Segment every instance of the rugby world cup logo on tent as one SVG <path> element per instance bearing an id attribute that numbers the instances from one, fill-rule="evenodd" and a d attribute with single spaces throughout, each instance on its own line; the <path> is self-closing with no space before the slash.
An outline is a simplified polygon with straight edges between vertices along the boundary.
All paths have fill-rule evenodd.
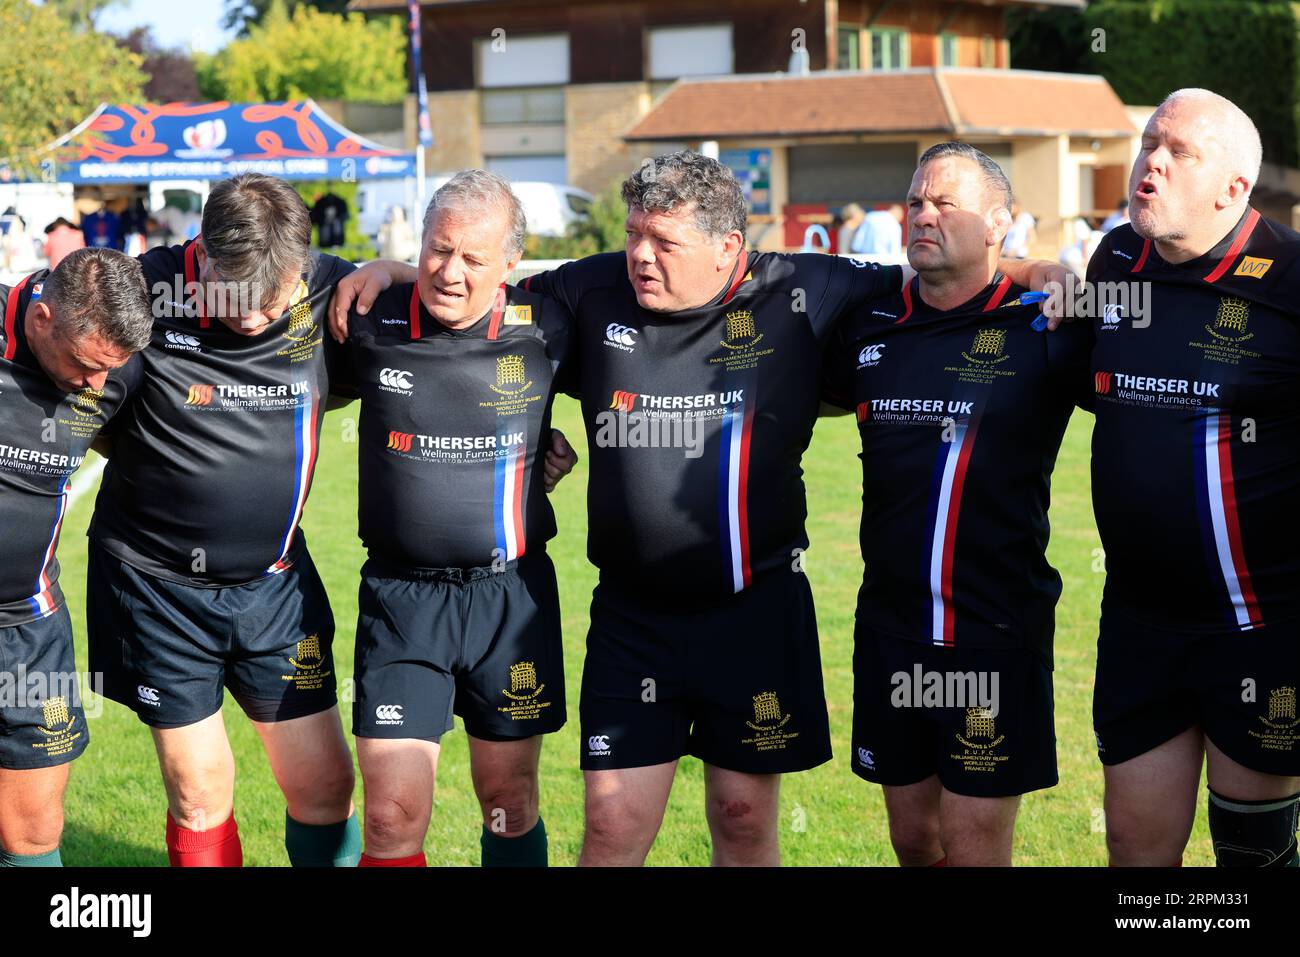
<path id="1" fill-rule="evenodd" d="M 1096 394 L 1101 395 L 1105 395 L 1109 394 L 1112 383 L 1112 373 L 1099 371 L 1094 374 L 1094 385 Z"/>
<path id="2" fill-rule="evenodd" d="M 400 453 L 408 453 L 411 451 L 414 435 L 410 433 L 404 433 L 396 431 L 390 431 L 389 434 L 387 448 Z"/>
<path id="3" fill-rule="evenodd" d="M 175 150 L 175 156 L 186 159 L 211 158 L 223 158 L 234 154 L 232 149 L 220 149 L 227 136 L 227 129 L 223 119 L 203 121 L 185 128 L 182 133 L 182 138 L 188 148 Z"/>

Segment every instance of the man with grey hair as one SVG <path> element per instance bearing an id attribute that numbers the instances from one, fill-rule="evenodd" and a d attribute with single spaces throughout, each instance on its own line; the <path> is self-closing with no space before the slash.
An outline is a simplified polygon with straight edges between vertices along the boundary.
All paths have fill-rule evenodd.
<path id="1" fill-rule="evenodd" d="M 4 319 L 0 339 L 0 524 L 5 533 L 0 549 L 0 764 L 0 867 L 59 866 L 64 796 L 71 762 L 85 750 L 89 738 L 74 659 L 71 619 L 61 591 L 56 553 L 71 480 L 103 425 L 121 408 L 140 380 L 141 364 L 134 355 L 148 344 L 152 319 L 140 263 L 112 250 L 81 249 L 66 256 L 55 270 L 35 273 L 12 287 L 0 286 L 0 306 Z"/>
<path id="2" fill-rule="evenodd" d="M 557 301 L 504 284 L 523 252 L 526 226 L 522 205 L 501 176 L 477 169 L 459 172 L 433 195 L 425 217 L 417 279 L 383 292 L 371 309 L 352 315 L 342 369 L 360 396 L 359 533 L 369 556 L 362 570 L 356 638 L 354 731 L 365 792 L 365 850 L 360 866 L 422 866 L 441 742 L 459 714 L 468 735 L 471 779 L 482 810 L 481 861 L 484 866 L 546 866 L 547 832 L 539 812 L 538 766 L 543 735 L 560 730 L 566 719 L 559 602 L 555 571 L 544 547 L 557 529 L 546 491 L 573 463 L 563 436 L 550 428 L 551 405 L 568 350 L 571 316 Z"/>
<path id="3" fill-rule="evenodd" d="M 104 673 L 106 696 L 133 709 L 152 732 L 168 797 L 167 855 L 173 866 L 238 866 L 243 860 L 233 807 L 235 769 L 221 711 L 226 687 L 255 725 L 287 803 L 284 845 L 294 865 L 347 866 L 359 857 L 360 835 L 351 803 L 353 771 L 336 704 L 330 605 L 298 527 L 312 481 L 333 355 L 320 330 L 331 289 L 354 270 L 348 262 L 311 252 L 308 212 L 292 186 L 272 177 L 250 173 L 216 183 L 204 208 L 202 235 L 183 246 L 151 250 L 141 257 L 156 316 L 140 389 L 111 432 L 111 454 L 89 533 L 88 628 L 92 670 Z"/>
<path id="4" fill-rule="evenodd" d="M 1300 288 L 1297 273 L 1300 234 L 1262 217 L 1248 202 L 1262 162 L 1259 135 L 1241 108 L 1209 90 L 1189 89 L 1172 93 L 1149 120 L 1130 178 L 1130 222 L 1108 232 L 1088 266 L 1090 282 L 1144 285 L 1146 315 L 1132 318 L 1117 304 L 1097 318 L 1093 360 L 1096 422 L 1092 450 L 1092 501 L 1107 560 L 1093 709 L 1098 751 L 1105 770 L 1107 843 L 1113 865 L 1172 865 L 1179 862 L 1194 823 L 1202 762 L 1207 765 L 1210 834 L 1219 866 L 1297 866 L 1296 824 L 1300 806 L 1300 735 L 1295 696 L 1300 683 L 1300 481 Z"/>

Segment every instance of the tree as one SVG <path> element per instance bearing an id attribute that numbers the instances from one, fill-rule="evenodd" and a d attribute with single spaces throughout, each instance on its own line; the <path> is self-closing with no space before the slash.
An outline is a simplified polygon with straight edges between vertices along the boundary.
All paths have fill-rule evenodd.
<path id="1" fill-rule="evenodd" d="M 139 56 L 119 46 L 112 37 L 88 30 L 70 30 L 58 10 L 49 5 L 37 6 L 27 0 L 0 0 L 0 157 L 22 169 L 35 161 L 35 152 L 74 127 L 102 102 L 139 102 L 146 79 Z"/>
<path id="2" fill-rule="evenodd" d="M 1083 10 L 1016 11 L 1009 19 L 1013 67 L 1102 74 L 1125 103 L 1155 105 L 1174 89 L 1191 86 L 1212 89 L 1237 103 L 1259 126 L 1266 160 L 1293 166 L 1300 158 L 1300 5 L 1280 0 L 1096 0 Z"/>
<path id="3" fill-rule="evenodd" d="M 149 27 L 143 26 L 134 29 L 124 37 L 118 38 L 119 45 L 142 57 L 144 71 L 148 78 L 144 91 L 144 98 L 150 102 L 198 101 L 201 97 L 193 62 L 188 54 L 182 51 L 161 47 L 154 39 Z"/>
<path id="4" fill-rule="evenodd" d="M 621 197 L 621 182 L 615 182 L 593 200 L 584 218 L 572 222 L 564 235 L 556 237 L 530 235 L 526 247 L 526 258 L 547 259 L 566 259 L 579 258 L 597 253 L 623 250 L 626 241 L 625 226 L 627 208 Z"/>
<path id="5" fill-rule="evenodd" d="M 225 12 L 222 26 L 227 30 L 238 28 L 238 36 L 243 37 L 248 35 L 251 27 L 263 22 L 272 4 L 272 0 L 224 0 Z M 346 12 L 349 0 L 304 0 L 305 4 L 316 8 L 324 12 L 342 14 Z"/>
<path id="6" fill-rule="evenodd" d="M 364 18 L 360 13 L 344 15 L 327 13 L 301 4 L 289 16 L 282 0 L 273 0 L 262 23 L 251 27 L 248 38 L 237 40 L 215 56 L 198 54 L 195 63 L 200 89 L 207 98 L 236 101 L 272 101 L 308 98 L 333 98 L 384 103 L 400 102 L 407 92 L 405 41 L 401 17 Z"/>
<path id="7" fill-rule="evenodd" d="M 53 9 L 66 21 L 78 29 L 91 30 L 95 29 L 95 21 L 100 12 L 108 7 L 124 5 L 128 0 L 44 0 L 43 5 Z"/>

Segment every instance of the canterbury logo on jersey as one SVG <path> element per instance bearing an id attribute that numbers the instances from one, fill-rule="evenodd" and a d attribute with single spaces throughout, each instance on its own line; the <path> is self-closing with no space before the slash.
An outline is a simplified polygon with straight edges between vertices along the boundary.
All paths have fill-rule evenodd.
<path id="1" fill-rule="evenodd" d="M 610 751 L 611 747 L 609 743 L 609 735 L 593 735 L 588 737 L 588 744 L 589 754 L 597 755 Z"/>
<path id="2" fill-rule="evenodd" d="M 411 451 L 414 434 L 395 431 L 390 431 L 389 435 L 387 448 L 399 452 L 409 452 Z"/>
<path id="3" fill-rule="evenodd" d="M 140 684 L 137 688 L 138 700 L 142 703 L 154 706 L 160 706 L 160 693 L 155 689 Z"/>
<path id="4" fill-rule="evenodd" d="M 206 384 L 194 384 L 189 387 L 189 392 L 185 404 L 193 406 L 205 406 L 210 404 L 212 400 L 215 386 Z"/>
<path id="5" fill-rule="evenodd" d="M 617 348 L 621 351 L 632 352 L 636 344 L 635 334 L 636 330 L 628 326 L 615 323 L 611 323 L 606 328 L 605 333 L 606 345 Z"/>
<path id="6" fill-rule="evenodd" d="M 188 351 L 201 351 L 201 342 L 197 337 L 172 330 L 165 332 L 164 348 Z"/>
<path id="7" fill-rule="evenodd" d="M 884 344 L 871 344 L 863 347 L 858 356 L 858 369 L 875 366 L 881 361 L 883 351 L 887 346 Z"/>
<path id="8" fill-rule="evenodd" d="M 380 384 L 389 390 L 405 392 L 410 392 L 413 388 L 412 374 L 407 371 L 390 368 L 383 368 L 379 375 Z"/>
<path id="9" fill-rule="evenodd" d="M 376 707 L 375 714 L 377 724 L 394 725 L 401 725 L 404 721 L 403 710 L 403 706 L 399 705 L 380 705 Z"/>

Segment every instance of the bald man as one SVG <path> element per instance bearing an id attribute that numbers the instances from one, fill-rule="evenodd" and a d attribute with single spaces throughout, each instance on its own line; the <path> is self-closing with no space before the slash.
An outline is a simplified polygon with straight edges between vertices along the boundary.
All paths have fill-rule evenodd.
<path id="1" fill-rule="evenodd" d="M 1106 785 L 1107 844 L 1112 865 L 1179 864 L 1193 824 L 1202 762 L 1207 761 L 1210 830 L 1219 866 L 1297 866 L 1296 827 L 1300 793 L 1300 728 L 1295 701 L 1300 679 L 1300 382 L 1300 234 L 1260 216 L 1248 203 L 1262 161 L 1259 135 L 1249 118 L 1231 102 L 1209 91 L 1189 89 L 1173 93 L 1149 120 L 1130 179 L 1130 222 L 1108 233 L 1089 264 L 1090 281 L 1142 285 L 1143 315 L 1112 304 L 1096 319 L 1092 370 L 1096 420 L 1091 461 L 1094 508 L 1108 563 L 1099 636 L 1094 722 Z"/>

